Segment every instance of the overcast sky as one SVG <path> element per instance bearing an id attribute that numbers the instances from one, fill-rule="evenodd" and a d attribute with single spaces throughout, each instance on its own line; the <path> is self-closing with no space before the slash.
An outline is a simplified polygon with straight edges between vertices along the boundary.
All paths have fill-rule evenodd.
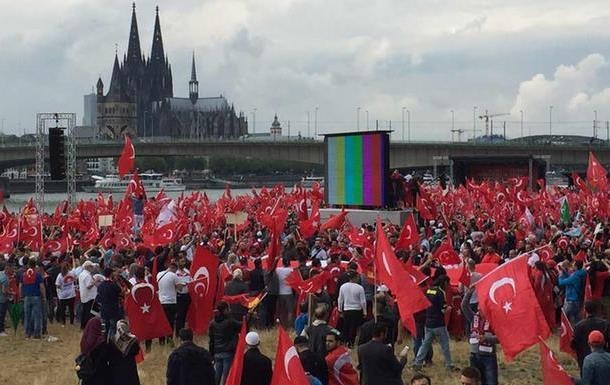
<path id="1" fill-rule="evenodd" d="M 549 133 L 549 108 L 552 104 L 552 132 L 591 135 L 595 109 L 603 126 L 599 135 L 606 139 L 605 120 L 610 119 L 610 9 L 605 1 L 377 0 L 193 0 L 136 2 L 141 44 L 147 55 L 150 51 L 155 8 L 159 4 L 164 45 L 173 68 L 174 96 L 188 96 L 191 52 L 196 54 L 200 96 L 224 95 L 249 117 L 251 132 L 253 112 L 256 108 L 256 131 L 268 130 L 276 112 L 286 131 L 290 120 L 291 134 L 307 134 L 307 111 L 310 111 L 310 135 L 314 133 L 315 110 L 318 106 L 318 129 L 319 133 L 355 130 L 360 106 L 360 127 L 365 129 L 368 109 L 370 129 L 377 118 L 384 129 L 391 119 L 395 139 L 401 139 L 402 107 L 410 111 L 412 140 L 451 140 L 451 109 L 455 116 L 455 128 L 467 130 L 463 138 L 472 136 L 474 106 L 492 113 L 512 113 L 494 121 L 497 128 L 507 119 L 507 136 L 520 136 L 520 110 L 525 112 L 525 135 Z M 76 112 L 80 122 L 83 112 L 82 95 L 91 91 L 99 75 L 108 86 L 116 44 L 121 58 L 127 48 L 132 2 L 115 0 L 0 0 L 0 115 L 6 132 L 33 131 L 36 112 Z M 476 128 L 484 127 L 479 119 Z"/>

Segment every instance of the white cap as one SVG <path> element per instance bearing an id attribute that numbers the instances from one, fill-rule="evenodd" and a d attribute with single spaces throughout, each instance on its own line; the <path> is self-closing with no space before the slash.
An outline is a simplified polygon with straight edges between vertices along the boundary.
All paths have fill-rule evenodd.
<path id="1" fill-rule="evenodd" d="M 92 267 L 94 266 L 94 263 L 88 260 L 84 262 L 82 266 L 83 268 Z"/>
<path id="2" fill-rule="evenodd" d="M 377 292 L 388 292 L 389 290 L 387 286 L 383 284 L 379 286 L 378 285 Z"/>
<path id="3" fill-rule="evenodd" d="M 258 333 L 254 332 L 250 332 L 246 334 L 245 340 L 246 344 L 250 346 L 255 346 L 259 345 L 260 341 L 260 339 Z"/>

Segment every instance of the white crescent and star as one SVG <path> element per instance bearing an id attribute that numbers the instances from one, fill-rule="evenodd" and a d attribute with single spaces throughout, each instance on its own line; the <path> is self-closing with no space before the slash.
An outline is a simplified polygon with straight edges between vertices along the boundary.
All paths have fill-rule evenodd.
<path id="1" fill-rule="evenodd" d="M 516 294 L 516 287 L 514 279 L 505 277 L 494 282 L 491 286 L 489 290 L 489 296 L 491 300 L 494 304 L 499 305 L 495 297 L 495 293 L 501 286 L 508 285 L 512 287 L 513 293 L 513 298 Z M 512 302 L 506 301 L 501 305 L 507 315 L 511 309 Z"/>
<path id="2" fill-rule="evenodd" d="M 293 346 L 288 349 L 284 355 L 284 368 L 286 375 L 289 380 L 291 380 L 291 378 L 289 370 L 289 365 L 290 361 L 296 357 L 298 357 L 298 354 L 295 347 Z"/>
<path id="3" fill-rule="evenodd" d="M 197 289 L 198 287 L 203 286 L 205 287 L 205 291 L 204 295 L 207 295 L 209 290 L 210 275 L 208 270 L 206 267 L 202 266 L 202 267 L 198 268 L 194 275 L 193 276 L 193 280 L 198 280 L 202 277 L 205 277 L 207 280 L 207 284 L 203 284 L 202 282 L 198 282 L 195 286 L 194 289 L 197 294 Z"/>
<path id="4" fill-rule="evenodd" d="M 150 290 L 151 295 L 150 300 L 151 304 L 154 297 L 154 288 L 152 285 L 145 282 L 144 282 L 136 284 L 132 287 L 131 292 L 132 297 L 134 301 L 137 305 L 140 305 L 137 300 L 135 295 L 137 291 L 144 288 Z M 139 307 L 144 315 L 144 313 L 149 313 L 150 311 L 151 305 L 149 304 L 146 301 L 140 306 Z"/>

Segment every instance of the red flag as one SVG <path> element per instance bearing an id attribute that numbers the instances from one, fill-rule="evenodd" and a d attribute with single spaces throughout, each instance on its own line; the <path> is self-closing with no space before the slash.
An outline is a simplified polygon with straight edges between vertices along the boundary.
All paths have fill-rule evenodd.
<path id="1" fill-rule="evenodd" d="M 559 363 L 551 350 L 541 337 L 539 344 L 540 352 L 540 360 L 542 369 L 543 385 L 573 385 L 574 383 L 568 374 Z"/>
<path id="2" fill-rule="evenodd" d="M 188 284 L 188 290 L 191 300 L 187 315 L 188 323 L 195 334 L 201 335 L 206 332 L 213 315 L 214 299 L 217 288 L 217 280 L 218 258 L 203 246 L 197 246 L 191 267 L 193 281 Z"/>
<path id="3" fill-rule="evenodd" d="M 375 264 L 378 281 L 385 283 L 392 292 L 395 295 L 402 321 L 409 331 L 414 335 L 416 332 L 413 314 L 430 306 L 429 302 L 417 285 L 418 281 L 417 278 L 411 275 L 406 271 L 401 262 L 397 259 L 385 234 L 379 219 L 377 219 L 375 259 Z"/>
<path id="4" fill-rule="evenodd" d="M 297 211 L 299 221 L 303 221 L 308 219 L 307 200 L 307 194 L 306 189 L 300 188 L 301 192 L 298 197 L 299 198 L 297 202 L 296 209 L 296 213 Z"/>
<path id="5" fill-rule="evenodd" d="M 586 254 L 584 250 L 582 249 L 580 249 L 576 255 L 574 255 L 573 259 L 576 260 L 583 261 L 581 262 L 586 262 Z"/>
<path id="6" fill-rule="evenodd" d="M 133 332 L 140 341 L 153 339 L 159 337 L 167 336 L 172 334 L 172 329 L 166 317 L 158 297 L 152 284 L 141 282 L 132 287 L 130 293 L 125 300 L 125 309 Z"/>
<path id="7" fill-rule="evenodd" d="M 413 245 L 417 245 L 419 241 L 419 236 L 416 224 L 414 220 L 413 214 L 409 214 L 401 230 L 398 241 L 395 245 L 395 249 L 407 249 Z"/>
<path id="8" fill-rule="evenodd" d="M 126 133 L 124 136 L 124 146 L 121 154 L 118 161 L 118 170 L 120 178 L 129 173 L 134 168 L 135 162 L 135 150 L 131 140 L 129 136 Z"/>
<path id="9" fill-rule="evenodd" d="M 320 225 L 320 231 L 325 231 L 328 229 L 339 229 L 343 224 L 348 213 L 345 209 L 342 209 L 340 213 L 336 215 L 332 216 L 325 222 Z"/>
<path id="10" fill-rule="evenodd" d="M 573 328 L 563 310 L 561 312 L 561 321 L 560 332 L 561 330 L 560 338 L 559 347 L 561 351 L 570 355 L 575 359 L 577 358 L 576 354 L 571 347 L 571 341 L 573 337 Z"/>
<path id="11" fill-rule="evenodd" d="M 589 152 L 588 166 L 586 175 L 587 181 L 591 187 L 595 187 L 599 189 L 605 189 L 607 185 L 607 172 L 597 159 L 593 153 L 594 152 Z"/>
<path id="12" fill-rule="evenodd" d="M 131 180 L 127 187 L 124 198 L 130 198 L 133 193 L 138 199 L 141 195 L 145 200 L 146 196 L 145 190 L 139 175 L 137 168 L 133 173 Z"/>
<path id="13" fill-rule="evenodd" d="M 431 211 L 422 198 L 420 194 L 419 196 L 418 194 L 416 204 L 416 208 L 419 213 L 419 216 L 425 220 L 433 220 L 434 216 Z"/>
<path id="14" fill-rule="evenodd" d="M 245 339 L 247 332 L 247 328 L 245 320 L 243 319 L 240 333 L 238 337 L 237 347 L 236 348 L 233 361 L 225 382 L 225 385 L 240 385 L 242 377 L 244 360 L 245 348 Z"/>
<path id="15" fill-rule="evenodd" d="M 536 252 L 539 256 L 541 261 L 545 262 L 549 260 L 553 259 L 554 254 L 553 251 L 549 245 L 546 245 L 540 249 Z"/>
<path id="16" fill-rule="evenodd" d="M 299 221 L 299 229 L 302 236 L 305 239 L 311 238 L 315 233 L 318 229 L 320 223 L 319 200 L 314 200 L 312 204 L 312 209 L 311 214 L 308 219 Z"/>
<path id="17" fill-rule="evenodd" d="M 479 280 L 476 285 L 476 289 L 479 300 L 479 308 L 493 328 L 504 351 L 506 357 L 509 361 L 520 352 L 537 343 L 539 335 L 546 339 L 550 334 L 550 330 L 530 282 L 527 261 L 527 253 L 500 266 Z"/>
<path id="18" fill-rule="evenodd" d="M 441 244 L 434 252 L 434 258 L 438 260 L 442 265 L 459 265 L 462 261 L 458 254 L 453 248 L 451 238 L 447 237 Z"/>
<path id="19" fill-rule="evenodd" d="M 589 191 L 588 188 L 585 183 L 579 175 L 575 172 L 573 172 L 571 176 L 572 176 L 573 184 L 581 190 L 587 192 Z"/>
<path id="20" fill-rule="evenodd" d="M 278 327 L 278 344 L 277 346 L 275 363 L 271 385 L 309 385 L 310 383 L 306 375 L 295 347 L 293 346 L 289 337 L 282 327 Z"/>

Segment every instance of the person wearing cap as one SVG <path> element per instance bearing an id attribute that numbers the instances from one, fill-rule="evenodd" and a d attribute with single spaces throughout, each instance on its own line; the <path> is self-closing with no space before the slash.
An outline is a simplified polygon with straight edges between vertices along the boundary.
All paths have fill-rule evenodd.
<path id="1" fill-rule="evenodd" d="M 307 337 L 303 336 L 297 336 L 294 340 L 294 344 L 299 356 L 302 365 L 306 373 L 314 377 L 323 385 L 328 385 L 328 373 L 326 363 L 322 355 L 313 352 L 309 347 L 309 341 Z"/>
<path id="2" fill-rule="evenodd" d="M 215 374 L 211 354 L 204 348 L 193 343 L 193 333 L 191 329 L 181 329 L 178 333 L 181 343 L 179 347 L 173 350 L 168 359 L 166 374 L 166 381 L 167 385 L 216 385 Z"/>
<path id="3" fill-rule="evenodd" d="M 586 301 L 585 306 L 586 318 L 582 320 L 575 325 L 572 339 L 570 344 L 577 356 L 577 360 L 579 368 L 582 371 L 583 364 L 585 357 L 591 353 L 591 350 L 586 337 L 594 330 L 600 331 L 605 337 L 605 341 L 610 341 L 610 322 L 601 317 L 601 307 L 599 301 Z M 606 348 L 610 348 L 610 346 L 606 346 Z"/>
<path id="4" fill-rule="evenodd" d="M 241 385 L 268 385 L 271 383 L 272 373 L 272 361 L 259 351 L 260 339 L 258 333 L 251 331 L 245 335 L 245 341 L 247 349 L 244 355 L 243 364 L 243 370 L 241 380 Z"/>
<path id="5" fill-rule="evenodd" d="M 610 383 L 610 353 L 604 350 L 607 343 L 604 334 L 597 330 L 592 330 L 588 336 L 588 343 L 591 349 L 591 353 L 585 357 L 582 369 L 581 379 L 572 378 L 577 385 L 606 385 Z"/>
<path id="6" fill-rule="evenodd" d="M 93 317 L 90 312 L 97 294 L 97 289 L 92 273 L 96 266 L 90 261 L 85 261 L 82 266 L 83 270 L 78 277 L 79 290 L 81 306 L 81 312 L 80 316 L 81 326 L 81 330 L 83 330 L 88 320 Z"/>

